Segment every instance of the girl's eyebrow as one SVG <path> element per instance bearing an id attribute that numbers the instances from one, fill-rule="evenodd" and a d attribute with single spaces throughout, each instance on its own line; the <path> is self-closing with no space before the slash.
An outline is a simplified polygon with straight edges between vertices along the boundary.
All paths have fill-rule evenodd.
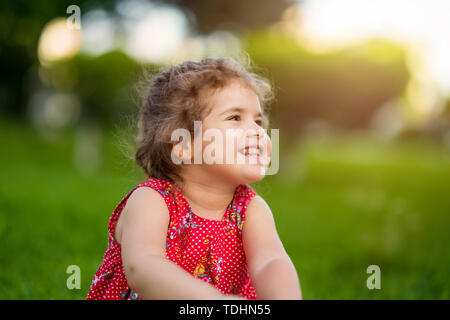
<path id="1" fill-rule="evenodd" d="M 222 115 L 226 113 L 233 112 L 239 112 L 239 113 L 244 111 L 244 109 L 239 107 L 235 107 L 228 109 L 222 112 L 220 115 Z M 262 113 L 260 112 L 259 112 L 254 115 L 257 117 L 262 117 Z"/>

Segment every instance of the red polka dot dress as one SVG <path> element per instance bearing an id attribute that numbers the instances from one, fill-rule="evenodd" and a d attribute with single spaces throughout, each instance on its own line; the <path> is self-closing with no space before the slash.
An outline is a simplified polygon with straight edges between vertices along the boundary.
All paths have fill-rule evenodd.
<path id="1" fill-rule="evenodd" d="M 150 187 L 157 191 L 164 199 L 169 210 L 170 218 L 166 240 L 166 258 L 180 266 L 193 276 L 215 287 L 224 294 L 235 294 L 250 300 L 256 300 L 257 296 L 248 273 L 247 263 L 242 242 L 242 232 L 247 204 L 256 193 L 249 185 L 243 184 L 238 186 L 222 220 L 207 219 L 196 215 L 183 195 L 181 191 L 169 181 L 152 177 L 133 188 L 120 202 L 111 215 L 108 226 L 109 239 L 108 246 L 103 258 L 103 262 L 95 274 L 86 300 L 102 299 L 107 300 L 115 299 L 128 300 L 141 299 L 141 297 L 129 287 L 123 269 L 120 244 L 115 241 L 113 234 L 119 216 L 128 199 L 133 191 L 140 187 Z"/>

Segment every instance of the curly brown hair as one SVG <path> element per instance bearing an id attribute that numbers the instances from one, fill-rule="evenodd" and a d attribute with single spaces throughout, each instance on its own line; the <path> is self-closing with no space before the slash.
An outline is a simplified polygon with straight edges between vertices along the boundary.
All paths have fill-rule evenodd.
<path id="1" fill-rule="evenodd" d="M 243 84 L 254 91 L 257 95 L 261 105 L 263 117 L 263 128 L 267 128 L 269 124 L 267 113 L 268 104 L 274 97 L 272 85 L 268 79 L 255 73 L 248 57 L 240 62 L 230 57 L 211 58 L 207 57 L 198 62 L 192 61 L 186 61 L 178 65 L 171 65 L 161 68 L 158 73 L 149 76 L 147 80 L 147 91 L 144 102 L 139 113 L 137 142 L 138 146 L 135 155 L 135 160 L 148 177 L 162 178 L 173 182 L 177 180 L 183 181 L 179 173 L 181 168 L 171 160 L 171 154 L 174 143 L 171 139 L 172 132 L 178 128 L 184 128 L 190 131 L 193 137 L 194 121 L 204 119 L 211 107 L 208 103 L 208 99 L 215 91 L 224 87 L 233 80 L 241 80 Z"/>

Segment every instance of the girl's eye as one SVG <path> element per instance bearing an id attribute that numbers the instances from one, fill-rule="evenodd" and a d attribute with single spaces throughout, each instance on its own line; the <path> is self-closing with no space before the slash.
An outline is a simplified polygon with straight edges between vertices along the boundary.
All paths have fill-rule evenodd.
<path id="1" fill-rule="evenodd" d="M 231 117 L 227 120 L 232 120 L 236 119 L 237 122 L 240 118 L 240 116 L 239 115 L 235 115 Z"/>
<path id="2" fill-rule="evenodd" d="M 256 121 L 257 125 L 262 126 L 262 120 L 256 120 L 255 123 Z"/>

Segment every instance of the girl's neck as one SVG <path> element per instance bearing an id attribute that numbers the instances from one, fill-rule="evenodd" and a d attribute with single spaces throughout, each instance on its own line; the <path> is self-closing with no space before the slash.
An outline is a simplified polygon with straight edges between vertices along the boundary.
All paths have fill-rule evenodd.
<path id="1" fill-rule="evenodd" d="M 183 177 L 183 183 L 177 183 L 183 195 L 188 202 L 194 213 L 205 218 L 219 220 L 223 217 L 227 208 L 234 196 L 235 186 L 206 182 L 204 180 L 193 177 Z"/>

